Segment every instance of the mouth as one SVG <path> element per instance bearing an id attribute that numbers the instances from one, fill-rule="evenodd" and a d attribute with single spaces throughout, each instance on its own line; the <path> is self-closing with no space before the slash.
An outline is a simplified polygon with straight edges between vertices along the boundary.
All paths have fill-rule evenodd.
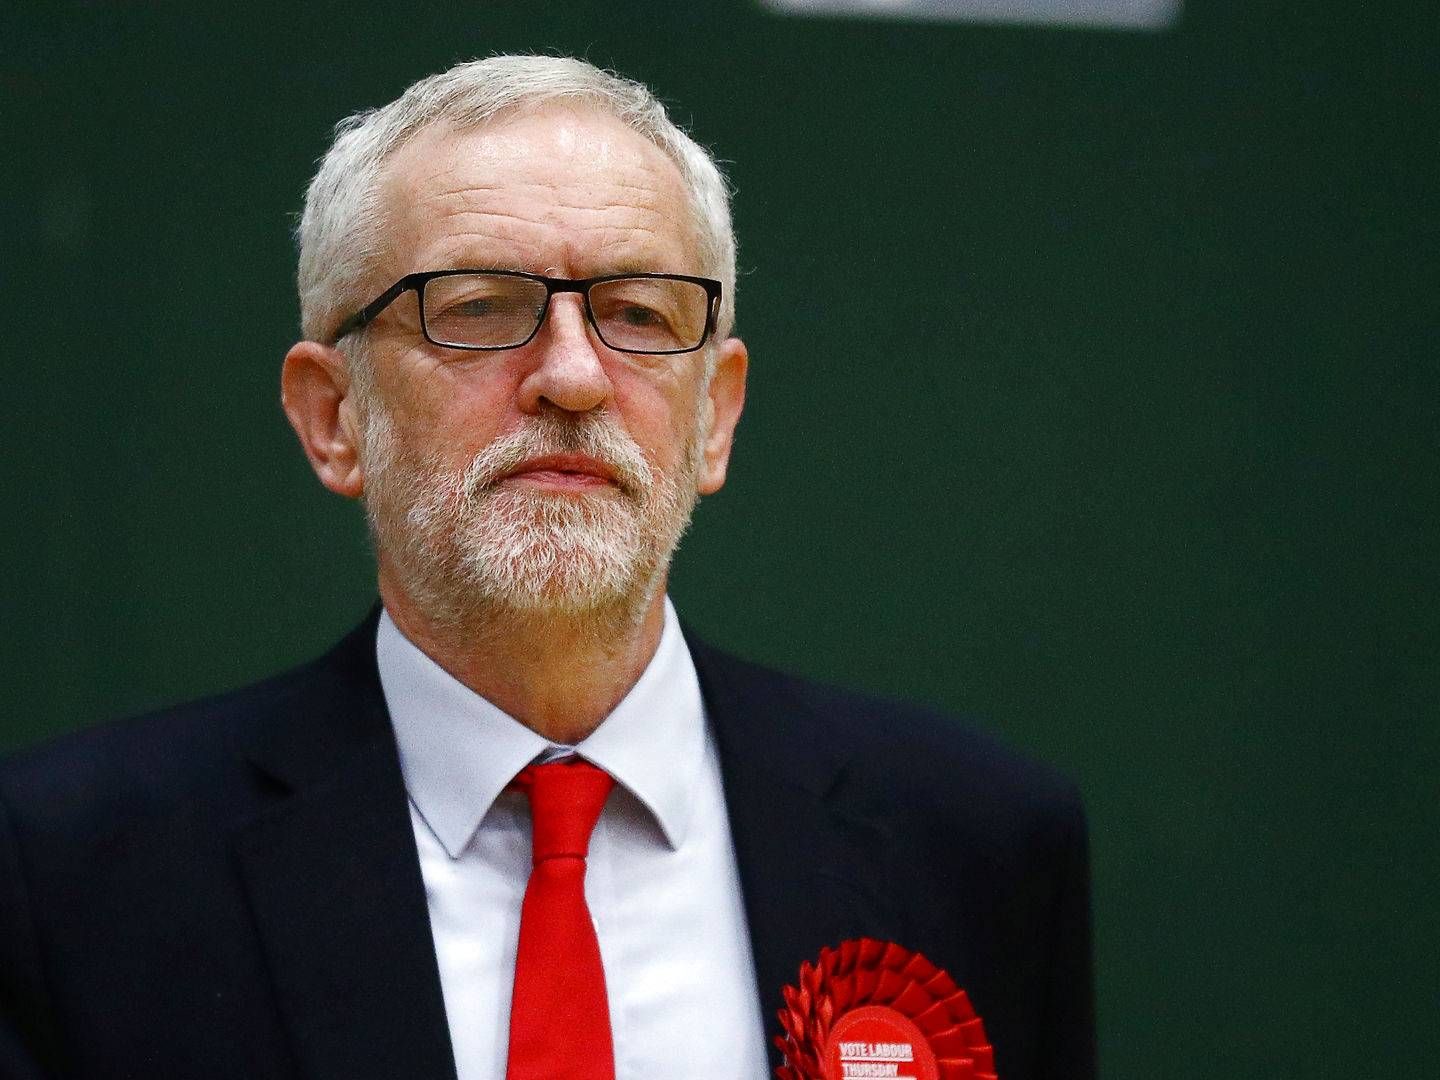
<path id="1" fill-rule="evenodd" d="M 510 470 L 500 478 L 500 483 L 514 483 L 559 492 L 580 492 L 609 487 L 619 488 L 618 478 L 614 469 L 602 461 L 583 454 L 553 454 L 526 460 Z"/>

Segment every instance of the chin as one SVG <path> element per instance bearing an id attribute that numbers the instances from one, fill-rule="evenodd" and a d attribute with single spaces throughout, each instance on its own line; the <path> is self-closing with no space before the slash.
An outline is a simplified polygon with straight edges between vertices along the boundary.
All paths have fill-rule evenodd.
<path id="1" fill-rule="evenodd" d="M 470 562 L 467 575 L 470 593 L 485 606 L 531 617 L 584 617 L 644 606 L 653 591 L 652 584 L 657 577 L 654 558 L 640 558 L 636 553 L 616 550 L 615 545 L 602 543 L 592 546 L 538 547 L 511 551 L 499 559 L 484 558 Z"/>
<path id="2" fill-rule="evenodd" d="M 510 491 L 493 497 L 453 536 L 468 591 L 484 605 L 533 616 L 583 616 L 645 601 L 667 548 L 626 500 L 557 498 L 531 491 Z"/>

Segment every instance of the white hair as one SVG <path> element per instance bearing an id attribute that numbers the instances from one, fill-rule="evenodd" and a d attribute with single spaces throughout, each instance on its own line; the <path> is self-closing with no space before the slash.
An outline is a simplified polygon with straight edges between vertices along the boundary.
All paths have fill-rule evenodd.
<path id="1" fill-rule="evenodd" d="M 464 132 L 504 114 L 558 101 L 581 102 L 609 113 L 662 150 L 677 166 L 691 201 L 705 271 L 723 282 L 716 337 L 728 336 L 734 321 L 736 248 L 731 221 L 729 186 L 714 158 L 671 120 L 657 98 L 644 85 L 574 58 L 531 55 L 500 55 L 461 64 L 417 82 L 390 104 L 348 117 L 336 126 L 336 136 L 308 189 L 296 234 L 299 250 L 297 281 L 303 334 L 307 339 L 326 341 L 339 320 L 371 299 L 360 293 L 382 251 L 385 208 L 381 200 L 383 169 L 389 157 L 424 129 L 443 123 Z"/>

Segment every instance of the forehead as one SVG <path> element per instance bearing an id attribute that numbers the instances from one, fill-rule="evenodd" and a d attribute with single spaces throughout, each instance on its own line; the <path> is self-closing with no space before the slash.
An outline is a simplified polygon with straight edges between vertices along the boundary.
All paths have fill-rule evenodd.
<path id="1" fill-rule="evenodd" d="M 440 124 L 421 132 L 390 159 L 381 188 L 386 207 L 385 245 L 390 271 L 398 275 L 419 270 L 485 265 L 580 276 L 630 269 L 700 273 L 696 231 L 687 190 L 676 165 L 662 150 L 612 116 L 583 105 L 553 104 L 462 131 Z"/>

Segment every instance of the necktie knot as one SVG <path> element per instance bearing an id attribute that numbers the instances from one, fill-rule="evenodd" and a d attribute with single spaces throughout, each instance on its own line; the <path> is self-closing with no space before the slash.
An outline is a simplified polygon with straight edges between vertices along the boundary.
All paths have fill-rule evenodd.
<path id="1" fill-rule="evenodd" d="M 514 785 L 526 793 L 530 801 L 532 817 L 533 860 L 536 865 L 546 860 L 565 857 L 584 859 L 587 855 L 591 834 L 614 783 L 613 779 L 602 770 L 586 762 L 577 760 L 527 766 L 515 778 Z"/>

